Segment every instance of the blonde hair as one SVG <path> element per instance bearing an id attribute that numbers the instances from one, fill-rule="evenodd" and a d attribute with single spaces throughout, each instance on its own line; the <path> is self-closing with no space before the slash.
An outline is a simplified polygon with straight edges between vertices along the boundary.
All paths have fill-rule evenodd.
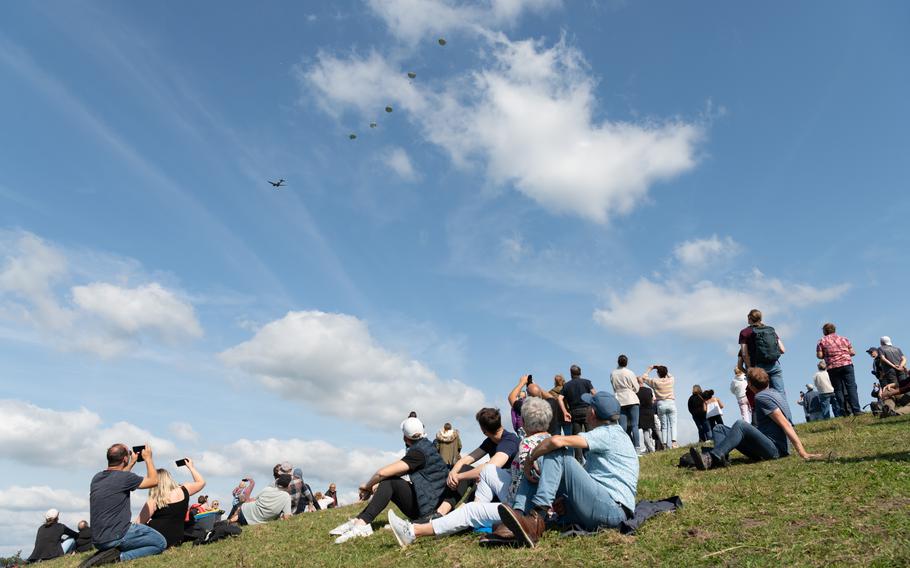
<path id="1" fill-rule="evenodd" d="M 169 497 L 172 491 L 181 486 L 175 481 L 167 470 L 162 468 L 157 470 L 158 478 L 158 482 L 156 486 L 149 489 L 149 500 L 155 503 L 156 508 L 160 509 L 170 505 Z"/>

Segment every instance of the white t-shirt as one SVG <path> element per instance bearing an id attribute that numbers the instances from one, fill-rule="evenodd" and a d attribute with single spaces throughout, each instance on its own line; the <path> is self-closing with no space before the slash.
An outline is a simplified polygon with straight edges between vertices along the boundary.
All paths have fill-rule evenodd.
<path id="1" fill-rule="evenodd" d="M 722 410 L 717 402 L 710 402 L 707 405 L 706 417 L 710 417 L 719 416 L 723 414 Z"/>
<path id="2" fill-rule="evenodd" d="M 834 392 L 834 390 L 827 371 L 817 371 L 814 376 L 814 383 L 817 391 L 821 394 L 829 394 Z"/>

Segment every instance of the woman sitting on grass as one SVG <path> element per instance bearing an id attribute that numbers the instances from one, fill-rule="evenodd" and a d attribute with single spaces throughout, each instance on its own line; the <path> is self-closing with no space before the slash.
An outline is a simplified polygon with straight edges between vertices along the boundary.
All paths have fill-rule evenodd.
<path id="1" fill-rule="evenodd" d="M 182 544 L 184 532 L 184 525 L 188 517 L 189 498 L 203 489 L 206 483 L 204 479 L 195 468 L 193 462 L 190 458 L 185 458 L 186 466 L 193 478 L 192 482 L 181 485 L 177 483 L 166 469 L 157 469 L 158 481 L 157 485 L 149 489 L 149 497 L 139 515 L 139 524 L 146 524 L 160 533 L 165 538 L 168 548 Z"/>

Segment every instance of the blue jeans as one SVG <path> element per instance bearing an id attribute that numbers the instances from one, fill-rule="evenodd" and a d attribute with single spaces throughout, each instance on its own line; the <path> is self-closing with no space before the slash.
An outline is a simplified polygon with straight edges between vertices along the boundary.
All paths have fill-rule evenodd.
<path id="1" fill-rule="evenodd" d="M 669 399 L 666 399 L 657 401 L 657 413 L 661 426 L 661 440 L 665 448 L 670 448 L 672 443 L 676 441 L 677 433 L 677 414 L 675 400 Z"/>
<path id="2" fill-rule="evenodd" d="M 819 399 L 822 407 L 821 414 L 821 419 L 830 419 L 832 415 L 831 413 L 832 409 L 831 401 L 835 397 L 834 393 L 828 393 L 826 394 L 819 394 Z"/>
<path id="3" fill-rule="evenodd" d="M 696 424 L 699 438 L 699 441 L 704 442 L 712 438 L 711 428 L 707 418 L 699 421 L 696 417 L 693 416 L 693 420 Z"/>
<path id="4" fill-rule="evenodd" d="M 841 367 L 828 369 L 829 377 L 834 388 L 834 394 L 836 398 L 836 405 L 843 409 L 842 415 L 846 416 L 852 411 L 853 414 L 861 414 L 861 408 L 859 402 L 855 377 L 854 366 L 851 364 Z"/>
<path id="5" fill-rule="evenodd" d="M 97 549 L 102 550 L 113 548 L 120 550 L 120 561 L 127 561 L 146 556 L 161 554 L 166 548 L 166 540 L 161 534 L 147 525 L 131 524 L 125 534 L 120 539 L 94 545 Z"/>
<path id="6" fill-rule="evenodd" d="M 621 407 L 620 424 L 626 433 L 629 434 L 635 448 L 637 452 L 639 448 L 639 407 L 638 403 Z"/>
<path id="7" fill-rule="evenodd" d="M 68 538 L 60 543 L 63 550 L 64 555 L 69 554 L 75 547 L 75 540 L 71 538 Z"/>
<path id="8" fill-rule="evenodd" d="M 543 508 L 549 507 L 558 496 L 565 496 L 566 513 L 564 520 L 569 523 L 579 524 L 586 530 L 593 531 L 603 526 L 615 527 L 628 518 L 625 509 L 613 499 L 605 486 L 594 480 L 576 460 L 571 449 L 563 449 L 546 454 L 537 460 L 541 470 L 539 483 L 535 486 L 523 476 L 514 499 L 514 508 L 519 511 L 528 512 L 531 506 Z"/>
<path id="9" fill-rule="evenodd" d="M 741 420 L 737 420 L 731 428 L 724 425 L 718 425 L 713 429 L 714 447 L 709 453 L 715 458 L 726 459 L 732 450 L 736 449 L 749 458 L 755 460 L 778 459 L 779 455 L 778 449 L 772 440 L 763 434 L 755 427 Z"/>
<path id="10" fill-rule="evenodd" d="M 568 436 L 568 435 L 572 435 L 572 423 L 570 420 L 570 422 L 562 424 L 561 428 L 562 434 Z"/>
<path id="11" fill-rule="evenodd" d="M 774 363 L 768 364 L 756 364 L 756 366 L 766 371 L 769 377 L 770 383 L 770 387 L 778 391 L 786 403 L 787 400 L 782 372 L 782 368 L 779 361 L 775 361 Z"/>

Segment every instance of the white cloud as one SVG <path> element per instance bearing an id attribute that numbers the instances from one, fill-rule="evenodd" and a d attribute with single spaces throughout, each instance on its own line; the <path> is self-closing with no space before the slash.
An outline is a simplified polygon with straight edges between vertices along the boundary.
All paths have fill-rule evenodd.
<path id="1" fill-rule="evenodd" d="M 191 304 L 156 281 L 133 287 L 98 281 L 83 285 L 70 286 L 76 278 L 92 277 L 90 268 L 80 262 L 86 254 L 72 262 L 63 250 L 28 232 L 0 232 L 0 318 L 27 325 L 64 349 L 77 349 L 105 357 L 117 355 L 137 346 L 147 339 L 163 340 L 170 343 L 183 339 L 201 337 L 202 330 Z M 102 262 L 121 270 L 131 270 L 136 262 L 119 260 Z M 110 276 L 123 279 L 131 275 L 118 273 Z M 98 255 L 92 254 L 90 259 L 95 262 Z"/>
<path id="2" fill-rule="evenodd" d="M 34 486 L 28 487 L 12 486 L 6 489 L 0 489 L 0 502 L 4 509 L 16 511 L 45 511 L 53 507 L 61 512 L 72 511 L 82 511 L 87 510 L 89 505 L 87 495 L 78 495 L 68 490 L 56 489 L 46 486 Z"/>
<path id="3" fill-rule="evenodd" d="M 719 238 L 716 234 L 709 238 L 689 240 L 678 245 L 674 250 L 674 256 L 683 266 L 697 268 L 718 260 L 722 260 L 734 257 L 741 251 L 742 247 L 730 237 Z"/>
<path id="4" fill-rule="evenodd" d="M 187 442 L 196 442 L 199 438 L 199 436 L 190 423 L 184 422 L 172 422 L 169 426 L 170 432 L 179 440 Z"/>
<path id="5" fill-rule="evenodd" d="M 850 286 L 842 284 L 826 288 L 818 288 L 804 284 L 792 284 L 768 277 L 756 270 L 726 284 L 718 284 L 707 280 L 689 284 L 672 280 L 660 281 L 642 278 L 630 289 L 622 293 L 609 293 L 606 307 L 594 311 L 594 320 L 611 329 L 630 334 L 648 336 L 666 332 L 673 332 L 690 337 L 721 340 L 730 339 L 744 324 L 749 309 L 761 308 L 770 322 L 776 314 L 785 314 L 789 311 L 817 303 L 823 303 L 839 298 Z"/>
<path id="6" fill-rule="evenodd" d="M 0 449 L 0 454 L 3 458 L 35 466 L 67 466 L 104 467 L 106 449 L 113 443 L 141 444 L 147 442 L 151 443 L 154 451 L 159 454 L 174 455 L 177 450 L 172 442 L 156 437 L 146 430 L 126 422 L 118 422 L 108 426 L 104 425 L 100 416 L 84 408 L 74 411 L 60 411 L 41 407 L 18 400 L 0 399 Z"/>
<path id="7" fill-rule="evenodd" d="M 407 181 L 416 181 L 420 176 L 414 168 L 407 152 L 403 148 L 395 147 L 385 153 L 382 159 L 384 164 L 401 178 Z"/>
<path id="8" fill-rule="evenodd" d="M 404 43 L 413 45 L 422 40 L 427 40 L 461 31 L 480 33 L 490 26 L 511 26 L 527 11 L 540 12 L 561 5 L 561 0 L 491 0 L 484 2 L 459 2 L 443 0 L 367 0 L 367 5 L 387 26 L 391 34 Z"/>
<path id="9" fill-rule="evenodd" d="M 260 440 L 242 439 L 216 450 L 203 452 L 198 465 L 201 471 L 217 472 L 219 476 L 255 476 L 256 472 L 270 472 L 274 464 L 287 461 L 302 469 L 307 482 L 319 481 L 327 484 L 335 481 L 340 487 L 350 487 L 363 482 L 380 467 L 400 458 L 404 451 L 392 452 L 373 450 L 354 450 L 341 448 L 321 440 L 309 441 L 295 438 L 289 439 L 269 439 Z M 257 478 L 257 483 L 263 480 Z"/>
<path id="10" fill-rule="evenodd" d="M 353 316 L 315 311 L 290 312 L 283 318 L 263 326 L 250 340 L 224 351 L 220 356 L 224 363 L 258 378 L 264 386 L 310 406 L 317 411 L 362 422 L 368 426 L 395 430 L 410 410 L 416 410 L 428 426 L 472 415 L 485 404 L 482 392 L 458 381 L 441 379 L 422 363 L 389 351 L 376 343 L 364 322 Z"/>
<path id="11" fill-rule="evenodd" d="M 510 41 L 501 35 L 487 34 L 489 57 L 480 58 L 485 68 L 447 81 L 441 91 L 433 92 L 419 82 L 406 82 L 404 70 L 378 53 L 340 57 L 320 53 L 312 64 L 297 70 L 307 104 L 314 98 L 328 112 L 338 117 L 347 108 L 371 117 L 381 105 L 393 103 L 420 128 L 424 138 L 445 150 L 456 165 L 467 168 L 478 160 L 494 184 L 508 184 L 550 211 L 577 215 L 603 224 L 613 215 L 626 213 L 644 198 L 653 184 L 676 177 L 696 166 L 696 147 L 704 136 L 703 126 L 678 120 L 633 123 L 596 119 L 596 81 L 590 75 L 581 53 L 562 40 L 549 48 L 534 40 Z"/>

